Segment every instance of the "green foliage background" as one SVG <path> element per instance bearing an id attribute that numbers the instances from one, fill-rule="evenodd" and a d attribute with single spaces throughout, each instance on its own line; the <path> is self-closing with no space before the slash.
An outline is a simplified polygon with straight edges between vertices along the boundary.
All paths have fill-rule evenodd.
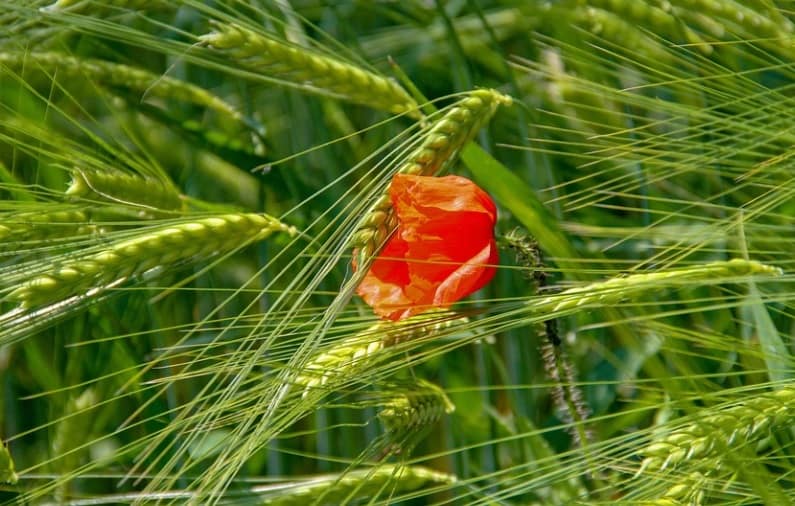
<path id="1" fill-rule="evenodd" d="M 359 1 L 76 1 L 0 0 L 0 427 L 15 466 L 0 461 L 4 501 L 26 503 L 367 504 L 788 504 L 793 502 L 794 432 L 792 255 L 795 229 L 792 108 L 795 49 L 792 2 L 767 0 Z M 328 395 L 304 395 L 292 384 L 318 356 L 378 323 L 357 297 L 344 304 L 354 226 L 434 120 L 468 92 L 491 87 L 514 100 L 497 112 L 447 172 L 469 176 L 493 195 L 500 212 L 497 234 L 504 248 L 495 281 L 438 321 L 464 315 L 442 330 L 422 327 L 407 341 L 329 384 Z M 102 283 L 73 289 L 55 286 L 30 305 L 21 304 L 18 289 L 37 277 L 125 240 L 231 213 L 267 213 L 298 231 L 261 237 L 203 232 L 178 245 L 148 246 L 160 261 L 130 277 L 108 269 Z M 339 79 L 312 77 L 306 63 L 274 60 L 262 67 L 260 51 L 241 59 L 210 46 L 203 36 L 230 24 L 244 26 L 260 36 L 397 81 L 415 95 L 428 118 L 372 109 Z M 426 380 L 444 389 L 456 411 L 443 414 L 433 397 L 402 428 L 385 432 L 377 414 Z M 543 253 L 547 284 L 539 290 L 534 271 L 505 237 L 535 236 Z M 75 192 L 83 174 L 125 174 L 150 186 Z M 545 352 L 545 321 L 556 319 L 563 345 Z M 579 306 L 557 307 L 546 299 L 574 286 Z M 754 268 L 723 268 L 730 259 L 743 259 Z M 378 99 L 378 89 L 361 87 L 361 96 Z"/>

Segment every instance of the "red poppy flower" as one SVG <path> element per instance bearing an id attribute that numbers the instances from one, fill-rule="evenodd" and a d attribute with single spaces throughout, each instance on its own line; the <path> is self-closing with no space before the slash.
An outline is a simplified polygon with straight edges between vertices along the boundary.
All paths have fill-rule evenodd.
<path id="1" fill-rule="evenodd" d="M 398 320 L 423 312 L 432 307 L 446 307 L 484 286 L 495 274 L 498 255 L 493 230 L 496 219 L 496 208 L 490 197 L 470 180 L 457 176 L 431 177 L 396 174 L 391 182 L 389 194 L 398 222 L 397 229 L 385 245 L 356 291 L 381 317 Z"/>

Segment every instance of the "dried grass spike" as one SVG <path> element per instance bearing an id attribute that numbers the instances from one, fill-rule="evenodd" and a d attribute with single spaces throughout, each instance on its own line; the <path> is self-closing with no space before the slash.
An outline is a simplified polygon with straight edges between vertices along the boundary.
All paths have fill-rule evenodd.
<path id="1" fill-rule="evenodd" d="M 335 96 L 359 104 L 394 113 L 406 113 L 415 118 L 421 117 L 417 104 L 397 82 L 356 66 L 306 48 L 294 46 L 263 33 L 256 32 L 236 24 L 217 23 L 215 31 L 200 38 L 210 46 L 245 67 L 258 72 L 267 73 L 269 78 L 280 79 L 323 94 Z"/>
<path id="2" fill-rule="evenodd" d="M 740 26 L 750 35 L 762 38 L 774 38 L 788 41 L 793 31 L 793 24 L 781 16 L 772 16 L 761 14 L 752 8 L 734 0 L 669 0 L 671 5 L 680 7 L 691 12 L 699 12 L 717 19 L 727 20 Z"/>
<path id="3" fill-rule="evenodd" d="M 95 289 L 103 289 L 144 273 L 156 267 L 166 267 L 235 250 L 244 244 L 261 240 L 275 232 L 295 233 L 294 229 L 269 216 L 250 213 L 221 215 L 192 221 L 177 222 L 171 225 L 144 229 L 135 237 L 116 241 L 99 251 L 69 258 L 57 267 L 38 275 L 10 293 L 8 299 L 19 302 L 22 307 L 30 307 L 54 302 Z"/>

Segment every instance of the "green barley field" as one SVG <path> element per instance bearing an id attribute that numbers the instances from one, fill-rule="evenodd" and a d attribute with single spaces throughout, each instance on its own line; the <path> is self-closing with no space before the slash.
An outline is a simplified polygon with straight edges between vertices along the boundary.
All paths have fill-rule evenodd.
<path id="1" fill-rule="evenodd" d="M 795 46 L 795 2 L 788 0 L 56 0 L 0 0 L 0 439 L 0 503 L 27 505 L 183 504 L 198 505 L 787 505 L 795 503 Z"/>

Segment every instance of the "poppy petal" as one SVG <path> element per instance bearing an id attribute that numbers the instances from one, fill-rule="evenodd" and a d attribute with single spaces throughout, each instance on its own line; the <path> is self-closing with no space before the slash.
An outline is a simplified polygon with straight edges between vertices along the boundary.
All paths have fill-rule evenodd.
<path id="1" fill-rule="evenodd" d="M 459 176 L 431 177 L 398 174 L 393 179 L 389 192 L 398 223 L 397 229 L 387 242 L 356 291 L 380 316 L 394 320 L 405 318 L 422 312 L 432 307 L 446 307 L 482 287 L 493 277 L 498 256 L 493 230 L 496 219 L 496 207 L 488 195 L 468 179 Z"/>

